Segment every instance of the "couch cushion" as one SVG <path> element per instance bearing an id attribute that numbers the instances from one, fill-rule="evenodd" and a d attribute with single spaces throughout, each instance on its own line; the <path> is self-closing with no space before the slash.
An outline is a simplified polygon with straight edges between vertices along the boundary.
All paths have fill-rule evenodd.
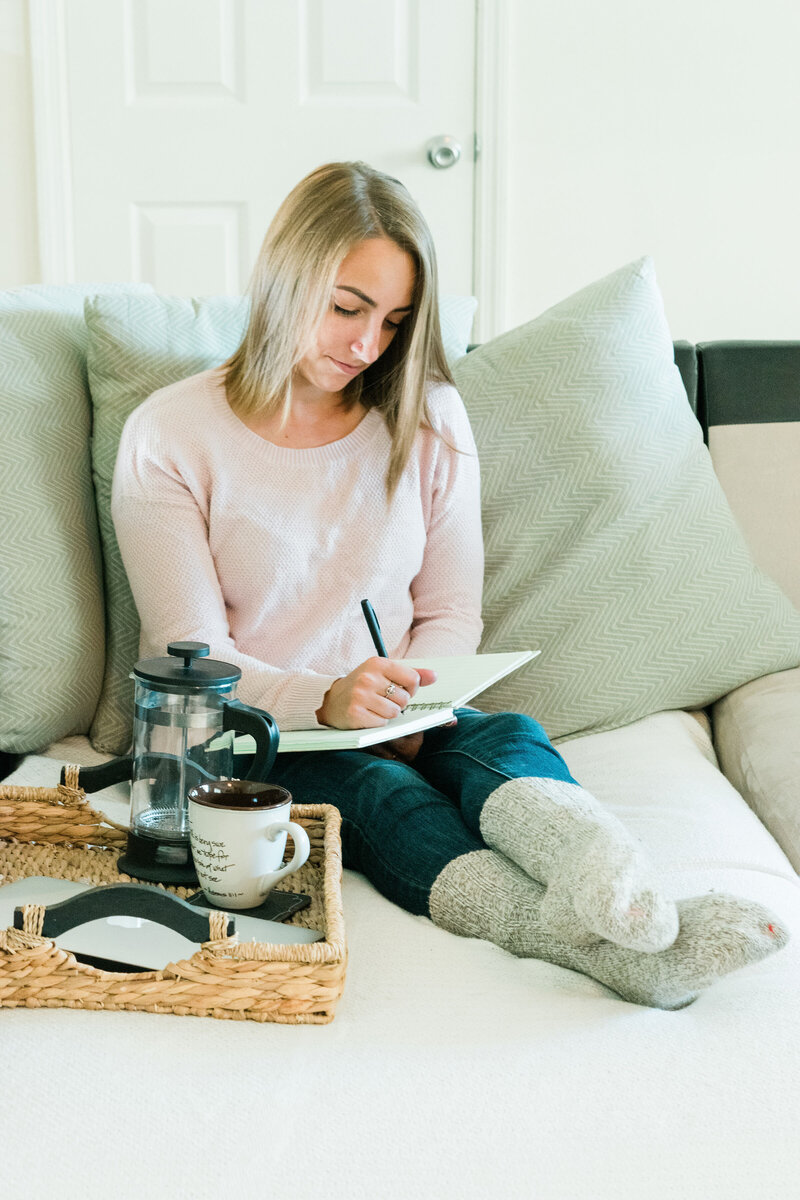
<path id="1" fill-rule="evenodd" d="M 153 391 L 225 361 L 240 342 L 248 312 L 246 298 L 223 296 L 189 299 L 154 295 L 146 296 L 99 297 L 86 305 L 85 315 L 89 333 L 88 370 L 94 414 L 93 468 L 104 560 L 107 622 L 105 671 L 100 699 L 90 733 L 96 748 L 113 753 L 125 752 L 130 741 L 132 717 L 132 687 L 128 676 L 138 653 L 139 623 L 115 537 L 110 510 L 111 483 L 119 439 L 126 417 Z M 442 297 L 440 316 L 446 352 L 451 362 L 465 354 L 476 303 L 472 297 Z"/>
<path id="2" fill-rule="evenodd" d="M 106 664 L 101 694 L 90 732 L 94 745 L 103 752 L 124 753 L 131 740 L 133 694 L 129 674 L 138 656 L 139 625 L 136 610 L 118 550 L 110 510 L 111 485 L 119 437 L 128 414 L 154 390 L 224 361 L 240 341 L 246 318 L 246 305 L 241 297 L 211 297 L 199 301 L 154 295 L 100 297 L 86 304 L 85 317 L 89 335 L 87 362 L 94 418 L 92 464 L 103 552 L 106 611 Z"/>
<path id="3" fill-rule="evenodd" d="M 19 752 L 33 751 L 68 733 L 88 731 L 98 701 L 104 669 L 104 629 L 101 561 L 90 465 L 91 414 L 86 383 L 86 333 L 82 310 L 86 294 L 118 291 L 108 285 L 21 288 L 0 294 L 0 415 L 3 433 L 0 439 L 0 504 L 4 513 L 0 569 L 0 692 L 6 699 L 0 708 L 0 750 Z M 137 292 L 150 289 L 130 285 Z"/>
<path id="4" fill-rule="evenodd" d="M 644 258 L 587 287 L 533 321 L 482 346 L 456 365 L 454 374 L 472 421 L 482 465 L 486 567 L 484 652 L 539 647 L 542 656 L 480 697 L 482 708 L 520 710 L 538 717 L 552 738 L 618 727 L 654 711 L 705 705 L 748 680 L 800 664 L 800 614 L 752 561 L 717 479 L 673 360 L 673 348 L 651 259 Z"/>
<path id="5" fill-rule="evenodd" d="M 343 890 L 349 952 L 348 979 L 332 1025 L 294 1026 L 137 1013 L 21 1009 L 0 1013 L 5 1033 L 0 1114 L 4 1131 L 3 1182 L 7 1196 L 106 1199 L 112 1189 L 121 1198 L 212 1200 L 234 1192 L 248 1198 L 271 1194 L 269 1179 L 292 1181 L 281 1188 L 295 1200 L 484 1200 L 501 1197 L 511 1200 L 786 1200 L 796 1194 L 797 992 L 800 976 L 796 946 L 718 983 L 683 1012 L 662 1012 L 624 1004 L 598 984 L 549 963 L 517 959 L 487 943 L 458 938 L 393 906 L 359 877 L 345 871 Z M 261 1112 L 273 1084 L 294 1111 L 321 1115 L 311 1130 L 272 1123 L 263 1149 L 254 1153 L 249 1130 L 236 1134 L 235 1186 L 230 1153 L 215 1152 L 221 1122 L 243 1112 Z M 63 1099 L 43 1149 L 41 1134 L 56 1095 Z M 103 1131 L 93 1142 L 90 1162 L 75 1149 L 85 1143 L 87 1127 Z M 779 884 L 771 905 L 787 913 Z"/>
<path id="6" fill-rule="evenodd" d="M 716 425 L 709 428 L 708 445 L 715 471 L 755 560 L 768 575 L 775 581 L 800 610 L 800 554 L 798 550 L 798 531 L 800 527 L 800 486 L 798 482 L 798 463 L 800 459 L 800 420 L 784 422 Z"/>
<path id="7" fill-rule="evenodd" d="M 297 1169 L 298 1138 L 288 1125 L 270 1138 L 269 1174 L 291 1180 L 292 1198 L 443 1197 L 478 1200 L 491 1196 L 641 1200 L 741 1200 L 793 1196 L 796 1182 L 797 994 L 800 983 L 800 890 L 764 830 L 755 845 L 756 820 L 715 769 L 701 728 L 678 713 L 647 718 L 632 728 L 569 742 L 564 748 L 573 770 L 643 836 L 681 895 L 716 888 L 758 898 L 790 925 L 795 941 L 773 958 L 720 980 L 683 1012 L 661 1012 L 624 1003 L 597 982 L 542 961 L 517 959 L 489 943 L 456 937 L 384 900 L 359 874 L 344 871 L 343 896 L 349 956 L 348 979 L 332 1025 L 301 1027 L 132 1013 L 21 1009 L 0 1014 L 6 1027 L 0 1112 L 4 1131 L 3 1182 L 7 1194 L 104 1196 L 110 1179 L 140 1180 L 142 1144 L 131 1129 L 169 1127 L 171 1138 L 147 1142 L 148 1168 L 160 1196 L 215 1197 L 230 1187 L 230 1156 L 208 1153 L 223 1113 L 260 1110 L 267 1080 L 276 1080 L 297 1111 L 320 1112 Z M 245 1153 L 237 1158 L 237 1192 L 246 1197 L 264 1192 L 264 1155 Z M 24 766 L 25 781 L 53 785 L 59 764 L 37 758 Z M 42 1121 L 54 1094 L 69 1097 L 48 1132 L 47 1154 L 40 1153 Z M 75 1151 L 88 1126 L 104 1129 L 93 1150 L 91 1173 Z M 175 1122 L 175 1079 L 180 1079 L 182 1118 Z M 124 1088 L 108 1064 L 124 1062 Z M 735 863 L 748 842 L 754 853 Z M 47 1079 L 45 1093 L 31 1082 Z"/>
<path id="8" fill-rule="evenodd" d="M 726 890 L 725 877 L 742 871 L 780 877 L 800 888 L 795 871 L 778 844 L 720 770 L 711 740 L 704 727 L 686 712 L 660 712 L 644 718 L 624 728 L 570 740 L 558 747 L 573 774 L 634 833 L 663 875 L 664 885 L 674 897 L 702 892 L 711 886 Z"/>
<path id="9" fill-rule="evenodd" d="M 796 669 L 755 680 L 735 690 L 718 702 L 713 709 L 714 733 L 722 769 L 774 837 L 796 869 L 800 871 L 800 707 L 800 670 Z"/>

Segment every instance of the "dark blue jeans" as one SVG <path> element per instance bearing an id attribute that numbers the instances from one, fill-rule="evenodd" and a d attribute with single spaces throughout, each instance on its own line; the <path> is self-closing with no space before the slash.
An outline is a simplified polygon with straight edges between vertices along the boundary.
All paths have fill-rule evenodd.
<path id="1" fill-rule="evenodd" d="M 363 749 L 279 754 L 269 780 L 289 789 L 296 803 L 331 803 L 341 811 L 344 866 L 362 872 L 384 896 L 416 915 L 429 915 L 428 902 L 432 885 L 444 867 L 456 857 L 486 847 L 480 833 L 479 816 L 488 796 L 511 777 L 534 776 L 575 782 L 541 726 L 531 718 L 515 713 L 484 714 L 470 709 L 458 709 L 458 725 L 426 730 L 420 752 L 412 764 L 376 757 Z"/>

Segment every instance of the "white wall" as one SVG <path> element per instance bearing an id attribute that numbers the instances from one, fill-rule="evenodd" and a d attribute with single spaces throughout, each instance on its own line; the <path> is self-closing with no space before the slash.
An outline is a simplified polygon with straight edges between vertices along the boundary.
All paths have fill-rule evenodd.
<path id="1" fill-rule="evenodd" d="M 0 288 L 40 281 L 38 245 L 33 130 L 27 12 L 24 0 L 0 0 Z"/>
<path id="2" fill-rule="evenodd" d="M 506 326 L 519 324 L 586 283 L 643 254 L 653 255 L 673 336 L 697 340 L 716 338 L 800 338 L 800 68 L 800 4 L 791 0 L 512 0 L 511 59 L 509 267 Z"/>
<path id="3" fill-rule="evenodd" d="M 798 126 L 800 115 L 800 4 L 793 0 L 672 0 L 510 0 L 508 250 L 505 328 L 523 322 L 584 284 L 647 252 L 654 256 L 673 336 L 698 340 L 723 337 L 800 338 L 800 160 Z M 28 35 L 25 0 L 0 0 L 0 288 L 39 280 Z"/>

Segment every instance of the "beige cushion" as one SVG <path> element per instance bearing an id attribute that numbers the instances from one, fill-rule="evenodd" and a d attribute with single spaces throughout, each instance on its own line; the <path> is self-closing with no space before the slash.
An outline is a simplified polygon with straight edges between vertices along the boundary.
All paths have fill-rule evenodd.
<path id="1" fill-rule="evenodd" d="M 800 610 L 800 554 L 798 550 L 800 517 L 800 422 L 785 421 L 712 426 L 709 431 L 709 449 L 714 467 L 736 519 L 759 566 L 777 582 L 796 607 Z"/>
<path id="2" fill-rule="evenodd" d="M 721 767 L 727 776 L 772 834 L 796 869 L 800 871 L 800 668 L 770 675 L 753 681 L 737 689 L 719 701 L 713 708 L 715 742 Z"/>

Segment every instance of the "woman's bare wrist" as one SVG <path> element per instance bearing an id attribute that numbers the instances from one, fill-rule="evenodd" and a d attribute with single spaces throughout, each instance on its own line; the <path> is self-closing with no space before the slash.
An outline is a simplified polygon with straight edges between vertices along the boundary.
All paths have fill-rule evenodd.
<path id="1" fill-rule="evenodd" d="M 320 724 L 331 726 L 330 714 L 329 709 L 333 691 L 337 684 L 341 683 L 341 678 L 334 681 L 324 695 L 322 703 L 315 713 L 315 717 Z"/>

